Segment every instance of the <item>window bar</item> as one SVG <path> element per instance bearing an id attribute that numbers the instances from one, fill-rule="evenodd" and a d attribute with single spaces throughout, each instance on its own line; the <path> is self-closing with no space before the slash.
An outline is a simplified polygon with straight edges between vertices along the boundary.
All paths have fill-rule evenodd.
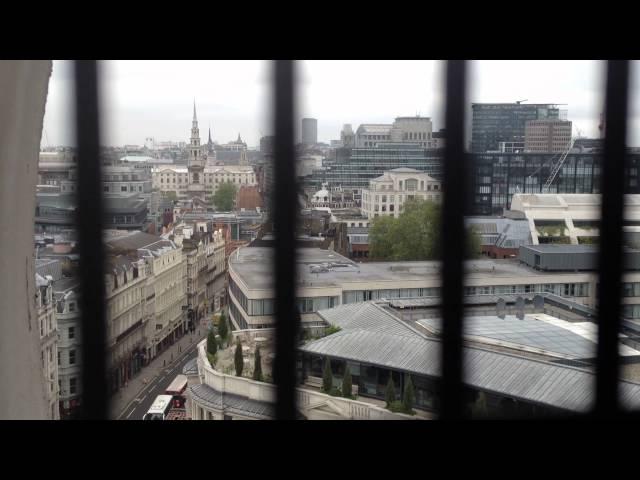
<path id="1" fill-rule="evenodd" d="M 623 271 L 623 256 L 622 252 L 624 208 L 624 183 L 625 175 L 629 69 L 629 62 L 625 60 L 607 61 L 605 121 L 604 160 L 602 166 L 602 194 L 600 235 L 599 267 L 597 367 L 595 415 L 603 417 L 619 414 L 618 395 L 619 362 L 618 353 L 618 338 L 621 310 L 621 279 Z"/>
<path id="2" fill-rule="evenodd" d="M 82 348 L 83 364 L 82 373 L 83 403 L 81 407 L 81 418 L 99 420 L 108 418 L 108 392 L 106 382 L 105 353 L 104 276 L 104 251 L 102 241 L 102 223 L 103 219 L 99 151 L 99 120 L 97 62 L 93 60 L 74 61 L 75 77 L 76 133 L 78 153 L 77 220 L 80 260 L 79 271 L 82 288 L 81 294 L 82 316 Z"/>
<path id="3" fill-rule="evenodd" d="M 463 281 L 466 247 L 463 217 L 468 186 L 467 181 L 470 176 L 467 164 L 468 158 L 464 150 L 465 88 L 466 62 L 461 60 L 453 60 L 446 63 L 446 100 L 445 123 L 447 135 L 445 146 L 443 177 L 444 192 L 443 196 L 441 241 L 442 269 L 442 331 L 441 382 L 442 388 L 440 418 L 447 420 L 462 418 L 462 353 Z"/>
<path id="4" fill-rule="evenodd" d="M 275 179 L 274 197 L 272 217 L 274 221 L 275 239 L 274 255 L 276 278 L 276 299 L 275 303 L 276 323 L 276 355 L 274 363 L 274 380 L 277 385 L 276 419 L 281 420 L 295 420 L 295 398 L 296 362 L 295 351 L 299 320 L 296 304 L 295 285 L 296 268 L 295 255 L 295 236 L 297 197 L 294 139 L 294 62 L 290 60 L 277 60 L 274 65 L 275 90 L 274 94 L 275 138 L 273 168 Z"/>

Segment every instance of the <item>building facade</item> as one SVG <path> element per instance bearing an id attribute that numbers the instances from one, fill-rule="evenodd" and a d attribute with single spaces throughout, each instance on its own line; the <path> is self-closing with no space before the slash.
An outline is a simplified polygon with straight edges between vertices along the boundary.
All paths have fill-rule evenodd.
<path id="1" fill-rule="evenodd" d="M 406 201 L 418 199 L 440 203 L 442 190 L 441 183 L 428 175 L 415 169 L 405 168 L 398 168 L 387 172 L 383 175 L 370 181 L 369 188 L 362 191 L 362 211 L 369 219 L 380 216 L 389 216 L 398 217 L 403 211 L 403 206 Z"/>
<path id="2" fill-rule="evenodd" d="M 311 118 L 303 118 L 301 126 L 302 126 L 302 133 L 301 135 L 302 139 L 302 143 L 306 145 L 314 145 L 318 143 L 317 130 L 317 119 Z"/>
<path id="3" fill-rule="evenodd" d="M 424 148 L 435 148 L 436 143 L 432 138 L 432 120 L 428 117 L 397 117 L 393 124 L 361 124 L 356 131 L 355 140 L 355 148 L 366 148 L 375 147 L 382 143 L 401 143 L 406 142 L 415 143 Z"/>
<path id="4" fill-rule="evenodd" d="M 56 315 L 59 333 L 58 346 L 58 377 L 60 394 L 59 399 L 60 418 L 65 419 L 77 418 L 77 414 L 82 402 L 82 384 L 81 380 L 82 356 L 81 314 L 79 292 L 79 280 L 75 278 L 62 278 L 54 283 L 56 303 Z"/>
<path id="5" fill-rule="evenodd" d="M 572 136 L 572 122 L 558 119 L 544 119 L 540 120 L 531 120 L 525 123 L 525 144 L 524 148 L 526 152 L 537 153 L 562 153 L 568 150 L 571 144 Z"/>
<path id="6" fill-rule="evenodd" d="M 475 153 L 481 153 L 498 150 L 498 142 L 525 142 L 525 126 L 528 121 L 546 119 L 560 119 L 560 110 L 556 104 L 524 104 L 517 102 L 515 103 L 472 103 L 472 126 L 471 151 Z"/>
<path id="7" fill-rule="evenodd" d="M 145 365 L 168 347 L 187 331 L 186 298 L 186 265 L 183 261 L 182 249 L 170 240 L 141 232 L 123 233 L 108 232 L 112 235 L 106 239 L 109 267 L 106 279 L 106 292 L 110 378 L 113 391 L 117 390 Z"/>
<path id="8" fill-rule="evenodd" d="M 252 166 L 209 166 L 204 168 L 198 174 L 198 181 L 201 182 L 197 188 L 202 188 L 207 202 L 211 199 L 221 184 L 227 182 L 234 184 L 238 188 L 242 186 L 257 186 L 256 175 Z M 154 189 L 164 193 L 175 192 L 177 200 L 188 200 L 190 193 L 189 187 L 192 174 L 188 168 L 180 167 L 165 167 L 154 170 L 152 177 Z"/>
<path id="9" fill-rule="evenodd" d="M 53 292 L 53 281 L 51 277 L 46 278 L 36 273 L 36 293 L 35 300 L 39 329 L 42 374 L 44 379 L 45 391 L 45 396 L 48 406 L 48 419 L 57 421 L 60 417 L 59 406 L 58 361 L 58 331 Z"/>
<path id="10" fill-rule="evenodd" d="M 298 280 L 296 297 L 303 325 L 310 328 L 315 326 L 312 312 L 340 305 L 382 299 L 422 298 L 437 302 L 441 295 L 440 263 L 435 261 L 355 263 L 334 251 L 300 247 L 298 251 Z M 524 265 L 516 260 L 499 260 L 482 259 L 465 262 L 465 295 L 489 295 L 550 293 L 592 308 L 596 301 L 597 271 L 581 271 L 542 272 Z M 273 310 L 275 300 L 273 268 L 273 253 L 270 248 L 258 247 L 239 248 L 229 259 L 229 313 L 236 329 L 266 328 L 274 326 Z M 640 271 L 627 271 L 622 279 L 624 283 L 640 283 Z M 640 296 L 629 296 L 623 300 L 625 305 L 640 305 Z M 640 314 L 640 308 L 632 312 Z"/>

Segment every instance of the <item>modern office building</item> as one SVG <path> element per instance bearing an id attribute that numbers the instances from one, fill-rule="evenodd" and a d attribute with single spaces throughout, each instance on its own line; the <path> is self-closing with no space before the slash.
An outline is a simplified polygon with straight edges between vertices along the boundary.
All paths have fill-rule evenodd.
<path id="1" fill-rule="evenodd" d="M 502 215 L 503 211 L 510 208 L 511 198 L 516 193 L 543 193 L 544 186 L 559 158 L 559 154 L 507 153 L 485 153 L 481 154 L 471 154 L 470 163 L 472 167 L 472 194 L 468 208 L 467 215 Z M 397 144 L 390 143 L 371 148 L 336 149 L 344 153 L 331 160 L 325 160 L 323 169 L 314 170 L 311 176 L 305 178 L 303 184 L 310 189 L 319 190 L 325 182 L 330 188 L 341 186 L 343 190 L 352 190 L 357 203 L 361 200 L 361 190 L 367 188 L 370 180 L 382 175 L 387 171 L 402 167 L 412 168 L 425 173 L 437 180 L 442 180 L 443 150 L 425 149 L 416 144 L 404 143 Z M 602 153 L 588 153 L 573 152 L 568 154 L 546 193 L 599 193 Z M 625 179 L 625 193 L 640 193 L 640 186 L 638 174 L 640 167 L 640 153 L 629 151 Z"/>
<path id="2" fill-rule="evenodd" d="M 544 186 L 560 156 L 556 154 L 487 153 L 485 154 L 472 154 L 473 190 L 472 204 L 468 213 L 472 215 L 500 215 L 506 210 L 510 209 L 513 195 L 519 193 L 556 193 L 561 194 L 600 193 L 600 182 L 602 153 L 569 153 L 549 188 L 545 190 Z M 638 175 L 640 164 L 640 154 L 628 151 L 628 161 L 625 167 L 625 193 L 630 194 L 640 193 L 640 185 Z"/>
<path id="3" fill-rule="evenodd" d="M 538 153 L 562 153 L 570 149 L 572 137 L 572 122 L 558 119 L 544 119 L 540 120 L 531 120 L 525 123 L 525 152 Z"/>
<path id="4" fill-rule="evenodd" d="M 361 124 L 356 131 L 355 142 L 355 148 L 362 148 L 375 147 L 385 143 L 403 143 L 405 142 L 416 143 L 423 148 L 434 148 L 436 143 L 432 138 L 432 120 L 428 117 L 424 117 L 417 116 L 413 117 L 397 117 L 392 124 Z"/>
<path id="5" fill-rule="evenodd" d="M 472 103 L 472 114 L 471 151 L 475 153 L 481 153 L 498 150 L 498 142 L 525 142 L 525 126 L 528 121 L 546 119 L 560 119 L 560 110 L 557 104 L 525 104 L 517 102 L 515 103 Z"/>
<path id="6" fill-rule="evenodd" d="M 325 161 L 325 169 L 315 170 L 310 177 L 305 178 L 304 184 L 319 190 L 324 182 L 333 187 L 341 186 L 343 190 L 351 190 L 354 194 L 354 199 L 358 202 L 361 198 L 361 190 L 368 188 L 370 180 L 381 176 L 387 171 L 402 167 L 415 169 L 428 174 L 439 181 L 442 170 L 442 152 L 434 149 L 428 150 L 423 148 L 417 143 L 387 143 L 374 147 L 348 149 L 339 149 L 344 152 L 330 162 Z"/>
<path id="7" fill-rule="evenodd" d="M 299 248 L 297 261 L 298 273 L 297 299 L 303 325 L 313 326 L 314 319 L 307 315 L 321 309 L 370 300 L 405 298 L 439 298 L 441 277 L 440 262 L 430 261 L 356 263 L 333 251 L 310 248 Z M 597 274 L 592 270 L 543 272 L 527 266 L 515 260 L 500 260 L 480 259 L 466 262 L 465 286 L 467 295 L 486 295 L 551 293 L 591 307 L 595 306 Z M 273 327 L 274 290 L 273 253 L 271 248 L 257 247 L 245 247 L 237 250 L 228 260 L 230 315 L 236 329 Z M 623 283 L 640 283 L 640 271 L 630 270 L 624 274 Z M 627 304 L 640 304 L 640 297 L 628 297 Z"/>
<path id="8" fill-rule="evenodd" d="M 532 244 L 536 245 L 545 243 L 586 244 L 597 243 L 600 235 L 599 226 L 601 214 L 601 196 L 597 194 L 515 194 L 512 199 L 511 206 L 511 212 L 521 212 L 528 223 L 532 238 Z M 635 236 L 640 225 L 640 195 L 634 194 L 624 195 L 625 221 L 624 229 L 627 236 Z"/>
<path id="9" fill-rule="evenodd" d="M 317 128 L 317 119 L 311 118 L 303 118 L 301 126 L 302 126 L 302 143 L 306 145 L 314 145 L 318 143 Z"/>
<path id="10" fill-rule="evenodd" d="M 369 189 L 362 189 L 362 211 L 369 219 L 380 216 L 389 216 L 398 217 L 403 211 L 403 206 L 406 201 L 417 199 L 441 203 L 441 183 L 428 175 L 415 169 L 405 168 L 398 168 L 386 172 L 380 177 L 373 179 L 369 182 Z"/>

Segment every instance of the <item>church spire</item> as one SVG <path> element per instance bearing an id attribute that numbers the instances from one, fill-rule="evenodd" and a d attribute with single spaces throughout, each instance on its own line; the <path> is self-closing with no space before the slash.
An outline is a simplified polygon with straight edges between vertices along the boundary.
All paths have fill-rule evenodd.
<path id="1" fill-rule="evenodd" d="M 197 122 L 196 110 L 196 106 L 195 97 L 194 97 L 193 114 L 193 121 L 196 122 Z"/>
<path id="2" fill-rule="evenodd" d="M 212 143 L 211 134 L 211 129 L 209 124 L 208 144 L 209 143 L 210 144 Z"/>

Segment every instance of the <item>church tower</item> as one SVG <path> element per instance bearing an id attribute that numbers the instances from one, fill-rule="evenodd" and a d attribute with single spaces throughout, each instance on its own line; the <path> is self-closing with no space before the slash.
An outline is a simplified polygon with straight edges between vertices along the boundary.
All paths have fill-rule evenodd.
<path id="1" fill-rule="evenodd" d="M 201 148 L 195 101 L 194 99 L 193 115 L 189 150 L 188 171 L 189 175 L 188 194 L 189 199 L 193 199 L 197 197 L 203 202 L 205 202 L 205 186 L 204 169 L 206 160 Z"/>

